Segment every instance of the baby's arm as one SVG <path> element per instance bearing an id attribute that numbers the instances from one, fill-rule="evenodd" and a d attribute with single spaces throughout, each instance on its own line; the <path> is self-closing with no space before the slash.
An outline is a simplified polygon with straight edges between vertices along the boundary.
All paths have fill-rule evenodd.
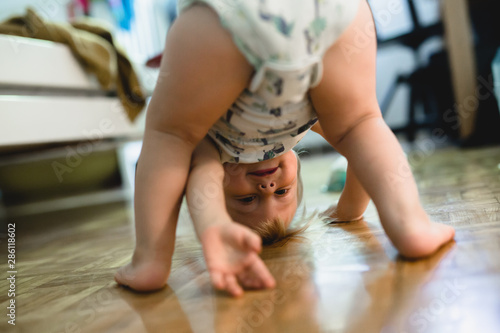
<path id="1" fill-rule="evenodd" d="M 202 240 L 203 235 L 208 228 L 218 225 L 225 225 L 229 223 L 233 223 L 231 218 L 227 212 L 225 205 L 225 200 L 223 187 L 224 175 L 224 169 L 220 159 L 219 152 L 209 138 L 204 138 L 196 148 L 193 153 L 191 163 L 191 167 L 186 190 L 186 197 L 189 210 L 198 238 Z"/>
<path id="2" fill-rule="evenodd" d="M 240 285 L 247 288 L 268 288 L 273 287 L 275 283 L 274 279 L 258 255 L 261 250 L 261 238 L 246 226 L 233 222 L 226 209 L 223 187 L 224 177 L 224 170 L 220 160 L 219 153 L 209 138 L 205 138 L 197 147 L 193 153 L 186 193 L 187 202 L 197 235 L 202 243 L 204 255 L 213 285 L 219 289 L 226 290 L 234 296 L 242 295 L 243 291 Z"/>
<path id="3" fill-rule="evenodd" d="M 361 184 L 350 166 L 348 164 L 345 185 L 337 204 L 332 206 L 326 211 L 323 214 L 332 218 L 334 222 L 345 222 L 358 220 L 362 218 L 365 211 L 370 200 L 370 198 Z M 311 129 L 322 136 L 326 139 L 325 135 L 319 123 L 316 123 Z"/>
<path id="4" fill-rule="evenodd" d="M 406 158 L 396 138 L 382 119 L 375 93 L 375 77 L 376 43 L 375 30 L 370 10 L 366 2 L 362 0 L 356 18 L 335 44 L 324 55 L 324 74 L 321 83 L 315 88 L 311 90 L 310 95 L 326 138 L 337 150 L 346 157 L 353 172 L 376 205 L 382 225 L 390 239 L 402 255 L 409 257 L 419 257 L 428 255 L 453 238 L 454 232 L 453 228 L 430 221 L 419 201 L 418 191 Z M 359 35 L 363 37 L 363 44 Z"/>

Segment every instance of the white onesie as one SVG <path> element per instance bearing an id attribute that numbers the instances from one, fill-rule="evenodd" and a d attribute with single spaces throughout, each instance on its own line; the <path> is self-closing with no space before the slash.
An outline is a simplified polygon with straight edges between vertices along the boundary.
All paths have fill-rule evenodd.
<path id="1" fill-rule="evenodd" d="M 234 103 L 224 116 L 220 118 L 208 133 L 221 150 L 221 162 L 252 163 L 273 158 L 290 150 L 298 143 L 317 120 L 316 115 L 308 96 L 308 90 L 320 82 L 322 74 L 322 58 L 327 49 L 334 43 L 355 17 L 360 0 L 179 0 L 179 12 L 196 2 L 205 3 L 216 11 L 224 27 L 229 30 L 236 45 L 255 69 L 255 74 L 250 84 Z"/>

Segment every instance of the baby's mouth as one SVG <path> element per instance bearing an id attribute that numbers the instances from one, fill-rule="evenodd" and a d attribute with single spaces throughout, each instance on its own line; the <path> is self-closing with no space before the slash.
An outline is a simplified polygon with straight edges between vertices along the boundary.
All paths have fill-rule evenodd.
<path id="1" fill-rule="evenodd" d="M 262 177 L 274 174 L 278 169 L 278 167 L 274 168 L 259 170 L 250 173 L 248 174 L 253 175 L 257 176 Z"/>

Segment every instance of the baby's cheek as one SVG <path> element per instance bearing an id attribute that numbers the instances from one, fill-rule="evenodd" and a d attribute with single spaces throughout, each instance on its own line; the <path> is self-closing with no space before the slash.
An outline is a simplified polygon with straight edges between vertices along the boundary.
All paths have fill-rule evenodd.
<path id="1" fill-rule="evenodd" d="M 224 166 L 224 170 L 226 175 L 232 176 L 236 176 L 240 175 L 245 172 L 245 168 L 242 165 L 234 163 L 225 163 Z"/>
<path id="2" fill-rule="evenodd" d="M 238 164 L 226 163 L 224 166 L 224 176 L 223 185 L 225 188 L 228 187 L 233 184 L 235 186 L 240 187 L 241 180 L 244 175 L 245 175 L 245 171 L 243 167 L 239 166 Z"/>

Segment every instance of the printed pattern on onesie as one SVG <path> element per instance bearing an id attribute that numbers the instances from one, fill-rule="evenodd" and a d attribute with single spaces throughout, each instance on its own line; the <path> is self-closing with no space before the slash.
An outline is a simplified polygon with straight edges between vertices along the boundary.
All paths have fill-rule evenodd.
<path id="1" fill-rule="evenodd" d="M 209 135 L 220 148 L 222 162 L 245 163 L 252 163 L 273 158 L 290 150 L 303 138 L 306 133 L 317 121 L 316 115 L 308 96 L 308 90 L 320 82 L 322 74 L 322 58 L 328 47 L 332 45 L 353 19 L 358 8 L 359 0 L 179 0 L 180 12 L 195 2 L 204 2 L 216 11 L 224 27 L 229 30 L 236 45 L 256 70 L 251 83 L 227 111 L 209 131 Z"/>

